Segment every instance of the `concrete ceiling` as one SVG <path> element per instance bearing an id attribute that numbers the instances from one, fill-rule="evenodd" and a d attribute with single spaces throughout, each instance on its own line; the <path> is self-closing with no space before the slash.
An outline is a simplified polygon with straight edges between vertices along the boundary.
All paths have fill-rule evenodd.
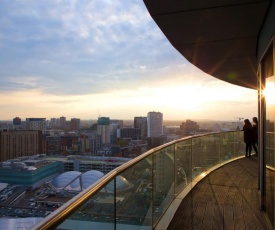
<path id="1" fill-rule="evenodd" d="M 187 60 L 205 72 L 217 78 L 230 83 L 249 88 L 257 89 L 257 79 L 256 75 L 257 67 L 257 61 L 256 57 L 258 36 L 260 30 L 270 1 L 264 0 L 166 0 L 143 0 L 146 6 L 153 19 L 160 28 L 170 42 Z"/>

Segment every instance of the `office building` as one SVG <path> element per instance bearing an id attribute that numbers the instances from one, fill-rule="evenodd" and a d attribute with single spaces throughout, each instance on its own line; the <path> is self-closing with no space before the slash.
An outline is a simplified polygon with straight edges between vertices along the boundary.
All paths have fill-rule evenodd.
<path id="1" fill-rule="evenodd" d="M 147 117 L 147 137 L 158 137 L 162 135 L 163 135 L 163 114 L 159 112 L 148 112 Z"/>
<path id="2" fill-rule="evenodd" d="M 117 137 L 120 138 L 124 139 L 139 140 L 141 139 L 141 129 L 137 128 L 123 128 L 118 130 L 118 134 Z"/>
<path id="3" fill-rule="evenodd" d="M 62 116 L 61 118 L 60 116 L 60 127 L 62 128 L 66 128 L 66 117 Z"/>
<path id="4" fill-rule="evenodd" d="M 27 130 L 29 131 L 10 130 L 12 131 L 0 131 L 0 162 L 19 157 L 24 156 L 31 156 L 42 153 L 42 131 L 38 131 L 32 130 L 34 131 Z"/>
<path id="5" fill-rule="evenodd" d="M 134 117 L 134 128 L 139 128 L 141 131 L 141 139 L 146 139 L 147 135 L 147 117 Z"/>
<path id="6" fill-rule="evenodd" d="M 100 117 L 98 118 L 97 127 L 97 134 L 100 135 L 101 135 L 101 144 L 110 144 L 111 140 L 110 124 L 110 120 L 109 117 Z"/>
<path id="7" fill-rule="evenodd" d="M 76 118 L 72 118 L 70 124 L 70 130 L 75 131 L 79 130 L 80 128 L 80 119 Z"/>
<path id="8" fill-rule="evenodd" d="M 46 152 L 42 152 L 45 153 L 49 155 L 60 154 L 62 153 L 61 146 L 60 136 L 58 135 L 54 135 L 52 136 L 47 136 L 45 137 L 46 141 L 46 143 L 47 149 L 46 147 Z"/>
<path id="9" fill-rule="evenodd" d="M 102 142 L 101 135 L 99 134 L 95 134 L 91 136 L 90 141 L 90 146 L 91 154 L 95 154 L 97 153 L 97 149 L 98 150 L 101 148 L 102 144 L 101 140 Z"/>
<path id="10" fill-rule="evenodd" d="M 38 156 L 34 157 L 36 158 L 24 157 L 18 158 L 3 162 L 0 165 L 0 183 L 6 183 L 16 185 L 22 185 L 33 188 L 36 188 L 40 186 L 44 183 L 54 178 L 59 175 L 60 171 L 60 162 L 56 161 L 51 161 L 42 159 Z"/>
<path id="11" fill-rule="evenodd" d="M 46 130 L 46 118 L 26 118 L 26 130 Z"/>

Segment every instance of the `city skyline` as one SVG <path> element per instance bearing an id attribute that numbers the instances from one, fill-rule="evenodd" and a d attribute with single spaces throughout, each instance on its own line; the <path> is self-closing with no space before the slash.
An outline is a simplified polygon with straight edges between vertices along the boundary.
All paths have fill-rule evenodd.
<path id="1" fill-rule="evenodd" d="M 172 46 L 156 25 L 141 1 L 134 0 L 129 2 L 115 1 L 117 2 L 101 1 L 86 2 L 66 1 L 66 5 L 61 1 L 36 1 L 25 3 L 21 1 L 0 2 L 0 57 L 1 61 L 0 80 L 0 120 L 9 120 L 15 117 L 43 117 L 49 118 L 64 116 L 68 118 L 95 119 L 100 116 L 107 116 L 113 119 L 132 119 L 136 116 L 144 116 L 149 111 L 161 111 L 164 115 L 164 120 L 206 119 L 221 120 L 232 120 L 236 117 L 250 118 L 257 115 L 257 91 L 236 86 L 221 81 L 204 73 L 186 61 Z"/>

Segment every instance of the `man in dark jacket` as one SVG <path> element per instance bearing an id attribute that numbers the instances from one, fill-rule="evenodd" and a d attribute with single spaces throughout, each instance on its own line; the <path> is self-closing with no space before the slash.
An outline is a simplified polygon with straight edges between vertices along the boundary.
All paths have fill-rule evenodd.
<path id="1" fill-rule="evenodd" d="M 246 145 L 246 155 L 244 156 L 248 157 L 251 157 L 252 145 L 253 135 L 252 130 L 252 126 L 249 120 L 247 119 L 245 119 L 244 122 L 243 130 L 244 132 L 244 141 Z"/>

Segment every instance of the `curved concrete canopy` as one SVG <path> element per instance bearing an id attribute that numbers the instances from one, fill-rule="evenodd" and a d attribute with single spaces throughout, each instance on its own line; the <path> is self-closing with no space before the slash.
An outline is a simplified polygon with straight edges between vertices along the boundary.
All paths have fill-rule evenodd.
<path id="1" fill-rule="evenodd" d="M 258 36 L 269 5 L 270 0 L 169 0 L 143 0 L 146 6 L 153 19 L 173 46 L 190 62 L 205 72 L 217 78 L 230 83 L 241 86 L 256 89 L 257 87 L 257 48 Z"/>

